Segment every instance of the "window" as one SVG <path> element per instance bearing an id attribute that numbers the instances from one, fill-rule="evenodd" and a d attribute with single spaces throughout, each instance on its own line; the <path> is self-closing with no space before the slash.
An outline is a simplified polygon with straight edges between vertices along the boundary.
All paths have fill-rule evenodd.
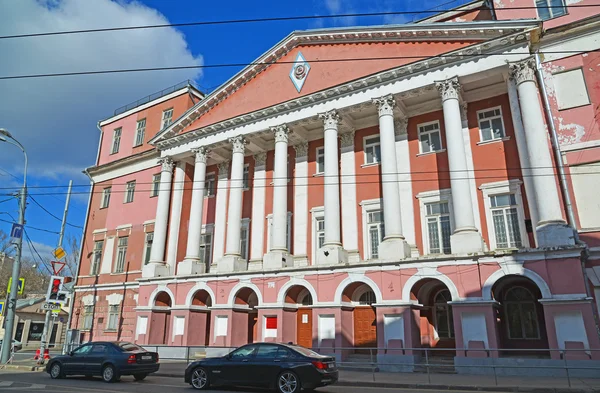
<path id="1" fill-rule="evenodd" d="M 214 196 L 215 194 L 216 183 L 215 179 L 215 175 L 214 173 L 210 173 L 206 175 L 205 185 L 206 195 L 207 197 Z"/>
<path id="2" fill-rule="evenodd" d="M 137 122 L 136 134 L 135 135 L 134 147 L 142 145 L 144 142 L 146 123 L 146 119 L 142 119 Z"/>
<path id="3" fill-rule="evenodd" d="M 287 359 L 293 357 L 292 352 L 286 348 L 284 347 L 279 347 L 276 357 L 278 359 Z"/>
<path id="4" fill-rule="evenodd" d="M 429 253 L 434 254 L 450 254 L 451 252 L 450 242 L 451 230 L 449 207 L 447 202 L 441 202 L 437 203 L 430 203 L 426 204 L 426 213 L 427 229 L 429 245 Z"/>
<path id="5" fill-rule="evenodd" d="M 173 108 L 171 108 L 164 111 L 163 112 L 161 127 L 161 130 L 168 126 L 172 123 L 173 113 Z"/>
<path id="6" fill-rule="evenodd" d="M 506 194 L 502 195 L 495 195 L 490 197 L 490 202 L 497 248 L 518 248 L 522 246 L 518 214 L 516 205 L 517 205 L 516 199 L 514 194 Z"/>
<path id="7" fill-rule="evenodd" d="M 569 170 L 571 174 L 570 178 L 573 185 L 574 196 L 579 213 L 580 229 L 595 229 L 600 228 L 600 209 L 598 209 L 598 191 L 600 188 L 600 163 L 596 162 L 582 165 L 569 165 Z M 600 306 L 600 301 L 597 305 Z"/>
<path id="8" fill-rule="evenodd" d="M 443 289 L 438 291 L 434 298 L 435 323 L 436 333 L 439 338 L 454 338 L 454 329 L 452 309 L 448 302 L 451 301 L 451 296 L 448 289 Z"/>
<path id="9" fill-rule="evenodd" d="M 101 355 L 105 354 L 108 350 L 108 349 L 107 345 L 103 344 L 94 344 L 91 351 L 89 352 L 91 356 L 92 355 Z"/>
<path id="10" fill-rule="evenodd" d="M 240 248 L 241 258 L 244 259 L 248 260 L 248 247 L 249 221 L 246 219 L 242 221 L 242 223 L 240 237 Z"/>
<path id="11" fill-rule="evenodd" d="M 127 248 L 128 244 L 128 237 L 119 237 L 118 241 L 117 256 L 117 260 L 115 268 L 115 273 L 122 273 L 124 270 L 125 265 Z"/>
<path id="12" fill-rule="evenodd" d="M 249 166 L 247 163 L 245 166 L 244 164 L 243 179 L 243 188 L 244 190 L 248 190 L 249 188 Z"/>
<path id="13" fill-rule="evenodd" d="M 75 355 L 79 356 L 84 355 L 90 352 L 92 348 L 92 345 L 85 345 L 78 348 L 73 351 L 74 355 Z"/>
<path id="14" fill-rule="evenodd" d="M 32 322 L 31 324 L 30 322 L 29 332 L 27 336 L 28 341 L 41 341 L 42 333 L 43 335 L 44 324 L 43 322 L 39 323 L 40 322 Z"/>
<path id="15" fill-rule="evenodd" d="M 209 266 L 211 264 L 212 252 L 212 232 L 206 232 L 201 235 L 200 242 L 200 254 L 201 262 L 205 262 L 205 266 Z"/>
<path id="16" fill-rule="evenodd" d="M 316 219 L 316 232 L 317 246 L 317 250 L 323 247 L 325 240 L 325 224 L 324 217 L 319 217 L 317 218 Z"/>
<path id="17" fill-rule="evenodd" d="M 543 20 L 546 20 L 558 17 L 567 14 L 566 8 L 564 5 L 563 0 L 536 0 L 536 5 L 539 17 Z"/>
<path id="18" fill-rule="evenodd" d="M 503 304 L 504 305 L 507 322 L 508 334 L 509 339 L 539 339 L 540 337 L 538 318 L 536 307 L 536 299 L 527 288 L 516 286 L 509 289 L 506 294 Z"/>
<path id="19" fill-rule="evenodd" d="M 158 196 L 160 187 L 160 182 L 161 174 L 159 173 L 153 175 L 152 184 L 151 195 L 149 196 L 154 197 Z"/>
<path id="20" fill-rule="evenodd" d="M 278 350 L 278 346 L 274 345 L 258 345 L 258 350 L 256 354 L 256 358 L 259 359 L 272 359 L 276 358 Z"/>
<path id="21" fill-rule="evenodd" d="M 146 233 L 145 245 L 144 256 L 144 264 L 148 264 L 150 260 L 152 246 L 153 240 L 153 232 L 150 232 Z"/>
<path id="22" fill-rule="evenodd" d="M 418 125 L 419 143 L 420 153 L 428 153 L 442 150 L 441 134 L 440 129 L 440 125 L 438 121 L 429 123 Z"/>
<path id="23" fill-rule="evenodd" d="M 101 205 L 101 208 L 106 208 L 109 206 L 111 191 L 111 187 L 107 187 L 103 189 Z"/>
<path id="24" fill-rule="evenodd" d="M 133 202 L 134 198 L 134 193 L 135 189 L 136 181 L 129 181 L 131 182 L 127 182 L 126 187 L 125 199 L 124 203 L 129 203 Z"/>
<path id="25" fill-rule="evenodd" d="M 379 163 L 381 160 L 381 154 L 380 139 L 379 135 L 374 137 L 364 138 L 364 159 L 365 164 L 370 164 Z"/>
<path id="26" fill-rule="evenodd" d="M 84 308 L 83 329 L 84 330 L 91 330 L 93 323 L 94 306 L 92 305 L 85 305 Z"/>
<path id="27" fill-rule="evenodd" d="M 316 174 L 320 174 L 324 173 L 325 165 L 325 160 L 324 147 L 320 147 L 316 149 Z"/>
<path id="28" fill-rule="evenodd" d="M 375 303 L 376 303 L 376 298 L 374 293 L 372 290 L 368 290 L 360 296 L 359 301 L 359 305 L 371 305 Z"/>
<path id="29" fill-rule="evenodd" d="M 119 305 L 109 305 L 109 309 L 108 320 L 107 330 L 117 330 L 118 326 L 119 318 Z"/>
<path id="30" fill-rule="evenodd" d="M 378 248 L 380 243 L 382 242 L 385 235 L 384 230 L 383 213 L 381 209 L 376 211 L 372 211 L 367 213 L 367 228 L 369 240 L 369 253 L 370 259 L 378 259 Z"/>
<path id="31" fill-rule="evenodd" d="M 115 154 L 119 152 L 122 128 L 118 128 L 114 130 L 113 135 L 112 145 L 111 154 Z"/>
<path id="32" fill-rule="evenodd" d="M 99 241 L 95 241 L 90 271 L 90 275 L 97 275 L 101 261 L 104 242 L 105 241 L 101 240 Z"/>
<path id="33" fill-rule="evenodd" d="M 569 109 L 590 104 L 590 100 L 583 72 L 581 68 L 577 68 L 554 74 L 553 75 L 553 81 L 559 110 Z"/>
<path id="34" fill-rule="evenodd" d="M 257 347 L 256 345 L 248 345 L 238 349 L 231 353 L 231 358 L 234 359 L 240 359 L 249 358 L 253 356 L 255 351 Z"/>
<path id="35" fill-rule="evenodd" d="M 503 124 L 502 113 L 500 108 L 491 109 L 477 112 L 480 132 L 480 137 L 482 142 L 496 140 L 501 139 L 505 137 L 504 125 Z"/>

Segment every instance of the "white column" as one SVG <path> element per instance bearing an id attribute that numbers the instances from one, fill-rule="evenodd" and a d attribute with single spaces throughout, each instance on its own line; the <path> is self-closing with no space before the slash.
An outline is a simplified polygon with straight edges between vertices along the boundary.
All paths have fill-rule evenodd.
<path id="1" fill-rule="evenodd" d="M 360 262 L 360 256 L 358 250 L 358 227 L 357 208 L 356 183 L 356 174 L 354 144 L 355 130 L 340 135 L 340 143 L 341 147 L 340 151 L 341 191 L 342 198 L 341 200 L 343 247 L 348 253 L 348 262 Z"/>
<path id="2" fill-rule="evenodd" d="M 546 128 L 535 79 L 536 64 L 533 57 L 522 61 L 510 64 L 510 70 L 511 76 L 516 82 L 520 102 L 529 163 L 531 168 L 530 173 L 537 202 L 538 221 L 536 227 L 538 247 L 555 247 L 575 244 L 573 229 L 564 222 L 558 191 L 557 180 L 554 171 Z"/>
<path id="3" fill-rule="evenodd" d="M 183 196 L 185 177 L 185 162 L 180 162 L 176 163 L 171 206 L 167 252 L 166 262 L 170 269 L 170 273 L 174 275 L 177 262 L 177 256 L 180 227 Z"/>
<path id="4" fill-rule="evenodd" d="M 324 200 L 325 240 L 324 245 L 317 253 L 317 264 L 330 264 L 345 263 L 347 260 L 347 254 L 342 247 L 340 232 L 340 204 L 338 144 L 338 125 L 340 118 L 335 109 L 328 112 L 318 115 L 324 122 Z"/>
<path id="5" fill-rule="evenodd" d="M 177 275 L 184 275 L 204 273 L 207 267 L 200 260 L 200 242 L 201 236 L 204 201 L 206 166 L 208 151 L 207 147 L 200 147 L 191 151 L 195 154 L 195 163 L 191 202 L 187 244 L 185 260 L 178 264 Z"/>
<path id="6" fill-rule="evenodd" d="M 410 256 L 411 251 L 403 236 L 400 203 L 399 185 L 398 182 L 393 109 L 395 102 L 393 96 L 390 95 L 372 100 L 377 105 L 379 117 L 380 140 L 381 156 L 381 171 L 385 236 L 383 241 L 379 246 L 379 260 L 386 260 L 403 259 Z"/>
<path id="7" fill-rule="evenodd" d="M 271 234 L 270 249 L 268 253 L 264 255 L 263 266 L 266 269 L 275 269 L 293 265 L 293 259 L 288 255 L 289 251 L 287 248 L 287 219 L 288 159 L 288 136 L 289 130 L 286 125 L 280 125 L 270 129 L 274 132 L 275 140 L 274 175 L 273 184 L 273 212 Z"/>
<path id="8" fill-rule="evenodd" d="M 412 187 L 412 182 L 409 147 L 407 129 L 409 121 L 405 118 L 395 119 L 394 129 L 396 137 L 395 141 L 399 192 L 400 198 L 402 225 L 403 233 L 406 241 L 411 247 L 411 256 L 419 257 L 419 251 L 416 246 L 416 240 L 414 214 L 414 199 Z"/>
<path id="9" fill-rule="evenodd" d="M 164 157 L 159 160 L 161 167 L 161 175 L 158 194 L 156 217 L 155 219 L 153 245 L 152 243 L 150 262 L 143 267 L 142 276 L 147 277 L 165 276 L 169 274 L 169 269 L 164 263 L 166 239 L 168 223 L 169 210 L 171 191 L 172 174 L 174 163 L 170 157 Z"/>
<path id="10" fill-rule="evenodd" d="M 459 97 L 460 84 L 457 77 L 436 83 L 442 99 L 448 156 L 455 228 L 454 232 L 451 236 L 451 248 L 453 254 L 463 254 L 483 251 L 484 247 L 482 238 L 475 224 L 473 210 L 473 204 L 471 194 L 463 135 Z"/>
<path id="11" fill-rule="evenodd" d="M 217 261 L 217 265 L 224 255 L 227 208 L 227 200 L 229 185 L 229 161 L 218 163 L 218 177 L 215 206 L 215 213 L 214 230 L 213 234 L 214 238 L 213 242 L 214 246 L 213 252 L 213 261 Z"/>
<path id="12" fill-rule="evenodd" d="M 470 186 L 471 197 L 474 220 L 474 225 L 481 234 L 481 221 L 478 198 L 478 190 L 475 176 L 473 155 L 471 146 L 470 129 L 468 123 L 468 102 L 463 101 L 459 102 L 461 113 L 462 129 L 466 161 Z"/>
<path id="13" fill-rule="evenodd" d="M 227 229 L 226 250 L 224 258 L 219 263 L 219 272 L 230 272 L 243 270 L 247 270 L 247 261 L 241 258 L 241 246 L 240 242 L 242 211 L 243 195 L 243 183 L 245 140 L 243 136 L 237 136 L 229 139 L 229 141 L 232 145 L 232 151 L 230 185 L 227 222 Z"/>
<path id="14" fill-rule="evenodd" d="M 251 261 L 260 261 L 262 264 L 262 260 L 264 253 L 264 242 L 265 214 L 266 177 L 266 153 L 259 153 L 254 156 L 255 165 L 254 169 L 252 205 L 251 238 L 251 242 L 250 257 Z"/>
<path id="15" fill-rule="evenodd" d="M 293 221 L 294 227 L 293 235 L 294 247 L 294 266 L 308 266 L 307 246 L 308 242 L 308 149 L 308 142 L 304 142 L 294 146 L 296 152 L 295 163 L 294 192 L 294 217 Z"/>

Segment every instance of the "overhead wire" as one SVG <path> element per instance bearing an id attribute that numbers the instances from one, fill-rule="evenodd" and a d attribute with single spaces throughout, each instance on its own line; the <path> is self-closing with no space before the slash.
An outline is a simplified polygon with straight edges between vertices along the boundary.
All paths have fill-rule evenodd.
<path id="1" fill-rule="evenodd" d="M 49 211 L 34 198 L 33 197 L 31 193 L 28 193 L 27 196 L 37 205 L 44 211 L 51 216 L 57 220 L 62 222 L 62 219 L 58 217 Z M 66 222 L 66 225 L 77 228 L 82 229 L 83 229 L 83 227 Z"/>
<path id="2" fill-rule="evenodd" d="M 33 249 L 41 261 L 40 265 L 45 267 L 49 274 L 53 276 L 53 273 L 47 265 L 47 263 L 45 259 L 41 256 L 35 247 L 33 243 L 26 230 L 24 230 L 24 233 L 27 241 L 30 248 L 30 253 L 32 247 Z M 32 252 L 32 256 L 33 258 L 33 253 Z M 35 262 L 35 257 L 34 259 Z"/>

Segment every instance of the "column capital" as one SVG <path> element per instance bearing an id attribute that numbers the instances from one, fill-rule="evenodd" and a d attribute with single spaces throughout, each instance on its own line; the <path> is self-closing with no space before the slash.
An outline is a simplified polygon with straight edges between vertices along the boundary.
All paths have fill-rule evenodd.
<path id="1" fill-rule="evenodd" d="M 229 167 L 230 161 L 225 161 L 218 164 L 219 179 L 220 178 L 227 177 L 229 172 Z"/>
<path id="2" fill-rule="evenodd" d="M 198 163 L 206 163 L 208 156 L 209 150 L 206 146 L 202 146 L 202 147 L 195 148 L 191 150 L 195 155 L 195 162 Z"/>
<path id="3" fill-rule="evenodd" d="M 535 58 L 531 57 L 524 60 L 512 63 L 509 63 L 509 68 L 510 78 L 514 80 L 517 85 L 527 81 L 531 81 L 535 82 L 535 78 L 536 64 Z"/>
<path id="4" fill-rule="evenodd" d="M 461 114 L 461 120 L 464 121 L 468 121 L 468 103 L 465 101 L 460 101 L 459 104 L 459 106 Z"/>
<path id="5" fill-rule="evenodd" d="M 264 166 L 266 163 L 267 153 L 265 152 L 260 152 L 262 153 L 258 153 L 253 156 L 255 163 L 255 167 Z"/>
<path id="6" fill-rule="evenodd" d="M 274 127 L 271 127 L 271 131 L 274 133 L 275 139 L 275 143 L 282 142 L 288 143 L 288 136 L 290 131 L 287 125 L 286 124 L 282 124 Z"/>
<path id="7" fill-rule="evenodd" d="M 324 128 L 327 129 L 337 128 L 340 121 L 340 117 L 337 111 L 335 110 L 330 110 L 330 111 L 323 113 L 321 113 L 317 116 L 324 121 Z"/>
<path id="8" fill-rule="evenodd" d="M 245 149 L 245 145 L 247 142 L 243 135 L 239 135 L 234 137 L 229 138 L 229 141 L 232 145 L 232 149 L 233 153 L 241 153 L 243 154 Z"/>
<path id="9" fill-rule="evenodd" d="M 461 87 L 457 76 L 446 80 L 442 81 L 435 82 L 435 85 L 439 92 L 443 101 L 450 99 L 459 99 Z"/>
<path id="10" fill-rule="evenodd" d="M 401 117 L 394 120 L 394 127 L 395 135 L 400 136 L 398 135 L 403 135 L 407 134 L 408 123 L 408 119 L 404 117 Z"/>
<path id="11" fill-rule="evenodd" d="M 378 110 L 379 116 L 383 116 L 388 115 L 393 116 L 393 109 L 396 103 L 394 97 L 390 94 L 385 96 L 377 98 L 372 99 L 372 102 L 377 106 Z"/>
<path id="12" fill-rule="evenodd" d="M 172 158 L 167 156 L 168 157 L 163 157 L 158 160 L 158 163 L 161 164 L 161 171 L 164 172 L 172 172 L 173 169 L 175 165 L 175 163 Z"/>
<path id="13" fill-rule="evenodd" d="M 340 144 L 341 148 L 344 148 L 353 146 L 354 144 L 355 131 L 353 129 L 352 131 L 344 133 L 340 135 Z"/>
<path id="14" fill-rule="evenodd" d="M 308 154 L 308 142 L 302 142 L 293 146 L 296 152 L 296 158 L 306 157 Z"/>

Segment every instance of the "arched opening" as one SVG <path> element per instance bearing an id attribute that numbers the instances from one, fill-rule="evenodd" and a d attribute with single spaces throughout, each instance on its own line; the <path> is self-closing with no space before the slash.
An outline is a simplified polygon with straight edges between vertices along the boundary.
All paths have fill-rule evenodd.
<path id="1" fill-rule="evenodd" d="M 353 330 L 351 344 L 356 348 L 355 353 L 371 354 L 371 348 L 377 348 L 377 323 L 376 312 L 373 304 L 377 301 L 376 296 L 373 290 L 369 285 L 359 282 L 347 286 L 342 293 L 342 302 L 353 306 L 351 318 Z M 345 330 L 344 311 L 342 313 L 342 333 L 344 336 L 348 335 Z"/>
<path id="2" fill-rule="evenodd" d="M 258 296 L 251 288 L 245 287 L 238 290 L 234 298 L 234 303 L 237 307 L 234 310 L 232 324 L 237 328 L 239 326 L 240 331 L 242 332 L 239 337 L 232 337 L 232 344 L 237 345 L 256 342 L 258 338 L 257 326 L 258 314 L 256 307 L 258 304 Z"/>
<path id="3" fill-rule="evenodd" d="M 210 344 L 210 327 L 211 315 L 210 308 L 212 305 L 212 299 L 209 293 L 205 289 L 200 289 L 195 292 L 192 298 L 191 303 L 189 327 L 193 334 L 188 335 L 188 345 L 200 345 L 205 346 Z"/>
<path id="4" fill-rule="evenodd" d="M 148 344 L 157 345 L 163 345 L 168 344 L 168 340 L 171 321 L 171 314 L 172 300 L 170 295 L 165 291 L 160 291 L 155 297 L 152 310 L 149 329 Z"/>
<path id="5" fill-rule="evenodd" d="M 411 289 L 411 300 L 416 300 L 421 306 L 419 313 L 419 324 L 421 346 L 428 348 L 455 348 L 455 334 L 453 312 L 452 307 L 449 303 L 452 299 L 451 293 L 447 286 L 439 280 L 431 278 L 426 278 L 417 282 Z M 436 351 L 433 354 L 441 356 L 454 356 L 454 352 Z"/>
<path id="6" fill-rule="evenodd" d="M 313 324 L 312 311 L 313 299 L 311 293 L 304 286 L 298 285 L 294 285 L 287 290 L 285 297 L 285 304 L 293 306 L 284 309 L 283 323 L 288 320 L 293 320 L 295 312 L 295 326 L 296 324 L 295 335 L 289 333 L 287 325 L 285 325 L 284 334 L 284 341 L 294 341 L 299 345 L 309 348 L 313 348 Z"/>
<path id="7" fill-rule="evenodd" d="M 535 283 L 525 276 L 509 275 L 497 280 L 492 289 L 493 298 L 501 305 L 496 309 L 500 342 L 500 348 L 506 349 L 501 355 L 512 356 L 510 349 L 532 349 L 530 355 L 538 357 L 547 357 L 549 353 L 533 350 L 548 348 L 548 342 L 543 309 L 539 301 L 542 297 L 541 291 Z M 520 357 L 524 352 L 519 352 Z"/>

